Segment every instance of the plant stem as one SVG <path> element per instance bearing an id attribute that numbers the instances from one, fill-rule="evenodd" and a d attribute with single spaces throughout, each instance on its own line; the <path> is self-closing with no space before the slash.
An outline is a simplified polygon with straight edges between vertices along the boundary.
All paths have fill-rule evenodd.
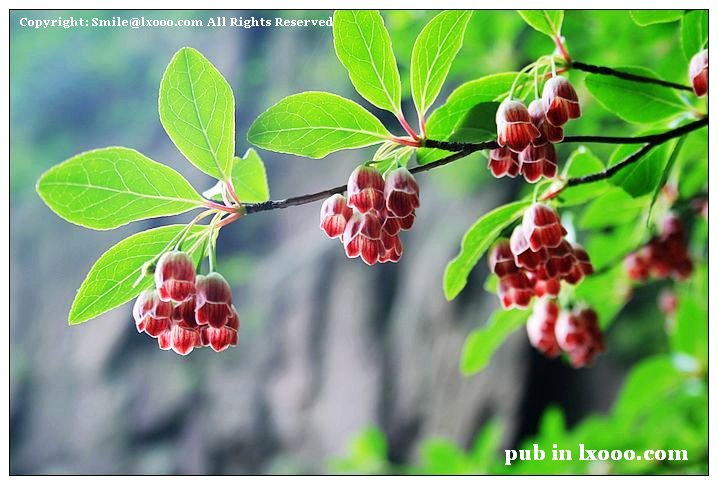
<path id="1" fill-rule="evenodd" d="M 661 133 L 649 135 L 628 137 L 592 135 L 584 135 L 566 136 L 561 143 L 594 143 L 617 144 L 637 144 L 661 142 L 678 137 L 708 125 L 708 117 L 705 117 L 674 129 Z M 470 143 L 456 142 L 447 142 L 428 139 L 424 141 L 424 146 L 428 148 L 436 148 L 448 151 L 460 151 L 468 149 L 477 150 L 498 148 L 499 145 L 495 142 Z"/>
<path id="2" fill-rule="evenodd" d="M 648 143 L 647 147 L 642 148 L 628 159 L 602 172 L 595 174 L 568 180 L 574 180 L 571 185 L 591 182 L 593 177 L 597 180 L 607 177 L 636 161 L 651 148 L 664 142 L 696 130 L 708 124 L 707 117 L 659 134 L 635 137 L 617 137 L 585 136 L 565 137 L 562 143 L 577 142 L 609 143 L 616 144 L 639 144 Z M 477 151 L 496 148 L 500 146 L 494 141 L 475 143 L 447 142 L 431 140 L 425 140 L 424 146 L 428 148 L 436 148 L 456 152 L 438 160 L 412 168 L 410 172 L 414 174 L 425 172 L 461 159 Z M 247 214 L 269 211 L 307 204 L 324 199 L 332 195 L 344 193 L 347 188 L 346 184 L 317 192 L 283 199 L 242 205 Z M 555 196 L 559 192 L 550 195 Z M 603 172 L 611 172 L 607 174 Z"/>
<path id="3" fill-rule="evenodd" d="M 608 75 L 619 78 L 639 82 L 658 85 L 684 91 L 693 91 L 691 87 L 684 85 L 650 77 L 621 71 L 611 68 L 603 66 L 598 66 L 577 61 L 570 61 L 567 65 L 571 68 L 591 73 Z"/>

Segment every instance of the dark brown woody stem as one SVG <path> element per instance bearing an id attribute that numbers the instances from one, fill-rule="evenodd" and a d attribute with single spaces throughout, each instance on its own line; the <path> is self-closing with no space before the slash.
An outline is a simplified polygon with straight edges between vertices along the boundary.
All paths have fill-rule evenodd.
<path id="1" fill-rule="evenodd" d="M 707 117 L 659 134 L 634 137 L 570 136 L 565 137 L 562 143 L 581 142 L 623 144 L 647 144 L 623 161 L 609 168 L 598 173 L 567 180 L 564 187 L 588 183 L 607 178 L 639 159 L 654 147 L 667 141 L 698 129 L 708 124 Z M 414 174 L 428 171 L 453 162 L 480 150 L 497 148 L 498 144 L 494 141 L 479 143 L 446 142 L 426 140 L 424 146 L 428 148 L 436 148 L 456 152 L 438 160 L 412 168 L 410 172 Z M 313 193 L 283 199 L 242 205 L 247 214 L 269 211 L 315 202 L 326 198 L 334 194 L 346 192 L 347 186 L 343 185 Z M 557 195 L 561 189 L 550 196 Z"/>

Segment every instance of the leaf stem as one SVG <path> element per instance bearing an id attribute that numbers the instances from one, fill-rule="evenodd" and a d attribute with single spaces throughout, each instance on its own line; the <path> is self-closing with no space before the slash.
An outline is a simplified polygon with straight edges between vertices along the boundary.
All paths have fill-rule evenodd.
<path id="1" fill-rule="evenodd" d="M 402 114 L 396 114 L 397 118 L 399 122 L 406 132 L 412 139 L 417 141 L 421 139 L 411 127 Z"/>

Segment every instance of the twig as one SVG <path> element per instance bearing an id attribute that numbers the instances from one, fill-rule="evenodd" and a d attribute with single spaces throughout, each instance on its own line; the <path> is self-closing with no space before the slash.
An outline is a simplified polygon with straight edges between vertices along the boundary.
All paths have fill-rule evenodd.
<path id="1" fill-rule="evenodd" d="M 707 117 L 659 134 L 636 137 L 588 137 L 584 136 L 570 137 L 565 137 L 563 143 L 575 142 L 612 143 L 634 144 L 645 143 L 648 144 L 623 161 L 599 173 L 567 180 L 565 186 L 549 196 L 554 197 L 565 187 L 587 183 L 609 177 L 637 160 L 652 148 L 671 139 L 678 137 L 707 125 L 709 121 Z M 496 148 L 500 146 L 494 141 L 478 143 L 444 142 L 431 140 L 426 140 L 425 148 L 436 148 L 456 152 L 448 156 L 430 163 L 412 168 L 410 172 L 414 174 L 428 171 L 463 158 L 477 151 Z M 291 207 L 318 201 L 338 193 L 344 193 L 347 188 L 346 184 L 313 193 L 283 199 L 243 205 L 247 214 L 262 212 Z"/>
<path id="2" fill-rule="evenodd" d="M 692 91 L 692 87 L 684 85 L 650 77 L 626 72 L 603 66 L 598 66 L 577 61 L 573 61 L 569 63 L 570 68 L 580 70 L 586 72 L 598 74 L 609 75 L 615 77 L 633 81 L 658 85 L 675 89 L 686 91 Z"/>

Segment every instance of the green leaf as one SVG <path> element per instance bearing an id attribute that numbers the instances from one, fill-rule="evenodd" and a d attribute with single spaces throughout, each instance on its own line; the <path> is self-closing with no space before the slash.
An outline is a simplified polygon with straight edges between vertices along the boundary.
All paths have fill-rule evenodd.
<path id="1" fill-rule="evenodd" d="M 682 353 L 692 356 L 705 366 L 708 358 L 708 307 L 707 302 L 708 286 L 707 279 L 708 275 L 707 268 L 702 265 L 697 267 L 689 283 L 681 285 L 677 292 L 678 304 L 675 316 L 675 327 L 671 337 L 671 346 L 673 351 Z"/>
<path id="2" fill-rule="evenodd" d="M 674 22 L 682 17 L 684 10 L 630 10 L 630 16 L 637 25 L 642 26 L 648 26 L 652 24 Z"/>
<path id="3" fill-rule="evenodd" d="M 469 274 L 490 246 L 506 227 L 522 215 L 524 211 L 531 203 L 530 201 L 517 201 L 500 207 L 484 215 L 473 224 L 463 237 L 460 253 L 448 263 L 444 275 L 443 289 L 447 300 L 453 300 L 462 290 L 466 285 Z"/>
<path id="4" fill-rule="evenodd" d="M 565 165 L 564 172 L 564 177 L 568 178 L 579 177 L 599 172 L 605 168 L 601 160 L 585 147 L 580 145 L 570 156 Z M 594 199 L 610 188 L 610 186 L 606 180 L 601 180 L 593 183 L 564 188 L 556 199 L 563 206 L 579 205 Z"/>
<path id="5" fill-rule="evenodd" d="M 337 10 L 334 14 L 333 24 L 334 44 L 337 56 L 348 72 L 352 83 L 359 94 L 376 106 L 401 115 L 401 85 L 399 73 L 390 38 L 382 17 L 377 10 Z"/>
<path id="6" fill-rule="evenodd" d="M 179 214 L 200 206 L 202 201 L 201 197 L 179 173 L 169 167 L 154 161 L 132 149 L 120 147 L 110 147 L 82 153 L 52 168 L 43 174 L 39 180 L 36 189 L 43 201 L 56 213 L 70 222 L 93 229 L 107 230 L 115 228 L 136 220 Z"/>
<path id="7" fill-rule="evenodd" d="M 590 203 L 583 213 L 579 224 L 582 229 L 598 229 L 625 224 L 634 224 L 641 213 L 646 210 L 650 202 L 650 198 L 646 196 L 634 198 L 627 194 L 621 187 L 616 187 L 611 189 Z"/>
<path id="8" fill-rule="evenodd" d="M 647 221 L 650 221 L 652 211 L 655 204 L 662 189 L 666 184 L 670 175 L 676 160 L 686 139 L 685 135 L 679 138 L 674 147 L 669 158 L 661 172 L 661 176 L 653 191 L 653 193 L 647 216 Z"/>
<path id="9" fill-rule="evenodd" d="M 452 140 L 455 128 L 472 108 L 481 103 L 501 100 L 508 94 L 515 79 L 519 76 L 518 86 L 531 79 L 528 76 L 514 72 L 508 72 L 489 75 L 466 83 L 458 87 L 449 97 L 446 103 L 434 111 L 427 120 L 426 125 L 427 137 L 436 140 Z M 417 159 L 420 164 L 425 164 L 447 155 L 449 153 L 443 150 L 422 148 L 417 151 Z"/>
<path id="10" fill-rule="evenodd" d="M 248 141 L 264 149 L 314 158 L 322 158 L 328 154 L 339 150 L 364 147 L 384 142 L 391 137 L 389 133 L 377 118 L 357 103 L 333 94 L 321 92 L 305 92 L 286 97 L 260 115 L 251 126 L 248 133 Z"/>
<path id="11" fill-rule="evenodd" d="M 585 79 L 586 87 L 602 106 L 626 121 L 633 123 L 655 123 L 678 115 L 690 109 L 682 101 L 673 89 L 667 87 L 622 79 L 613 76 L 598 74 L 588 74 Z M 641 67 L 626 67 L 617 69 L 621 71 L 659 79 L 658 75 L 649 69 Z"/>
<path id="12" fill-rule="evenodd" d="M 597 273 L 586 278 L 575 289 L 575 295 L 577 299 L 587 302 L 598 314 L 600 327 L 604 329 L 608 328 L 625 304 L 631 292 L 631 288 L 622 264 L 617 264 L 607 271 Z"/>
<path id="13" fill-rule="evenodd" d="M 143 265 L 162 252 L 169 250 L 168 246 L 186 225 L 168 225 L 137 233 L 116 244 L 100 257 L 93 266 L 78 291 L 69 314 L 69 324 L 74 325 L 84 322 L 131 300 L 144 290 L 152 286 L 153 280 L 152 275 L 144 276 L 136 286 L 135 282 L 142 273 Z M 206 229 L 206 226 L 194 226 L 182 246 L 186 251 Z M 202 251 L 198 249 L 193 254 L 194 261 L 198 262 Z"/>
<path id="14" fill-rule="evenodd" d="M 411 66 L 411 85 L 412 95 L 419 117 L 423 116 L 436 99 L 445 81 L 452 63 L 462 46 L 465 31 L 472 14 L 472 11 L 450 10 L 439 13 L 424 27 L 416 40 L 412 51 Z"/>
<path id="15" fill-rule="evenodd" d="M 493 140 L 497 137 L 496 114 L 499 104 L 498 102 L 486 102 L 477 104 L 468 111 L 458 123 L 450 137 L 451 141 L 455 141 L 471 143 L 476 143 Z"/>
<path id="16" fill-rule="evenodd" d="M 517 10 L 519 14 L 527 24 L 536 30 L 547 35 L 552 38 L 555 38 L 560 36 L 564 14 L 564 10 Z"/>
<path id="17" fill-rule="evenodd" d="M 668 151 L 671 143 L 669 142 L 654 148 L 644 155 L 637 161 L 617 172 L 608 179 L 610 183 L 620 187 L 631 196 L 636 197 L 652 193 L 660 180 L 668 159 Z M 640 146 L 630 145 L 620 145 L 613 152 L 608 162 L 609 167 L 617 164 L 639 150 Z"/>
<path id="18" fill-rule="evenodd" d="M 461 373 L 466 376 L 475 374 L 483 370 L 489 363 L 492 356 L 510 334 L 524 325 L 529 315 L 529 311 L 514 309 L 509 311 L 499 310 L 493 312 L 487 324 L 483 327 L 472 331 L 464 342 L 461 358 Z"/>
<path id="19" fill-rule="evenodd" d="M 681 20 L 681 37 L 683 52 L 687 60 L 690 60 L 694 55 L 702 50 L 708 41 L 708 14 L 707 10 L 691 10 L 684 15 Z"/>
<path id="20" fill-rule="evenodd" d="M 187 159 L 202 171 L 216 178 L 226 180 L 230 170 L 235 147 L 235 136 L 234 97 L 230 86 L 218 70 L 199 51 L 186 47 L 179 50 L 173 57 L 164 74 L 160 85 L 159 102 L 159 113 L 162 124 L 170 138 Z"/>
<path id="21" fill-rule="evenodd" d="M 657 402 L 666 397 L 672 390 L 676 390 L 682 383 L 684 378 L 667 355 L 657 355 L 643 360 L 631 369 L 628 375 L 614 406 L 614 413 L 622 418 L 630 421 L 654 408 Z"/>
<path id="22" fill-rule="evenodd" d="M 265 167 L 261 158 L 255 150 L 250 148 L 243 157 L 235 157 L 232 169 L 232 182 L 237 196 L 242 203 L 250 203 L 263 202 L 269 200 L 269 189 Z"/>

